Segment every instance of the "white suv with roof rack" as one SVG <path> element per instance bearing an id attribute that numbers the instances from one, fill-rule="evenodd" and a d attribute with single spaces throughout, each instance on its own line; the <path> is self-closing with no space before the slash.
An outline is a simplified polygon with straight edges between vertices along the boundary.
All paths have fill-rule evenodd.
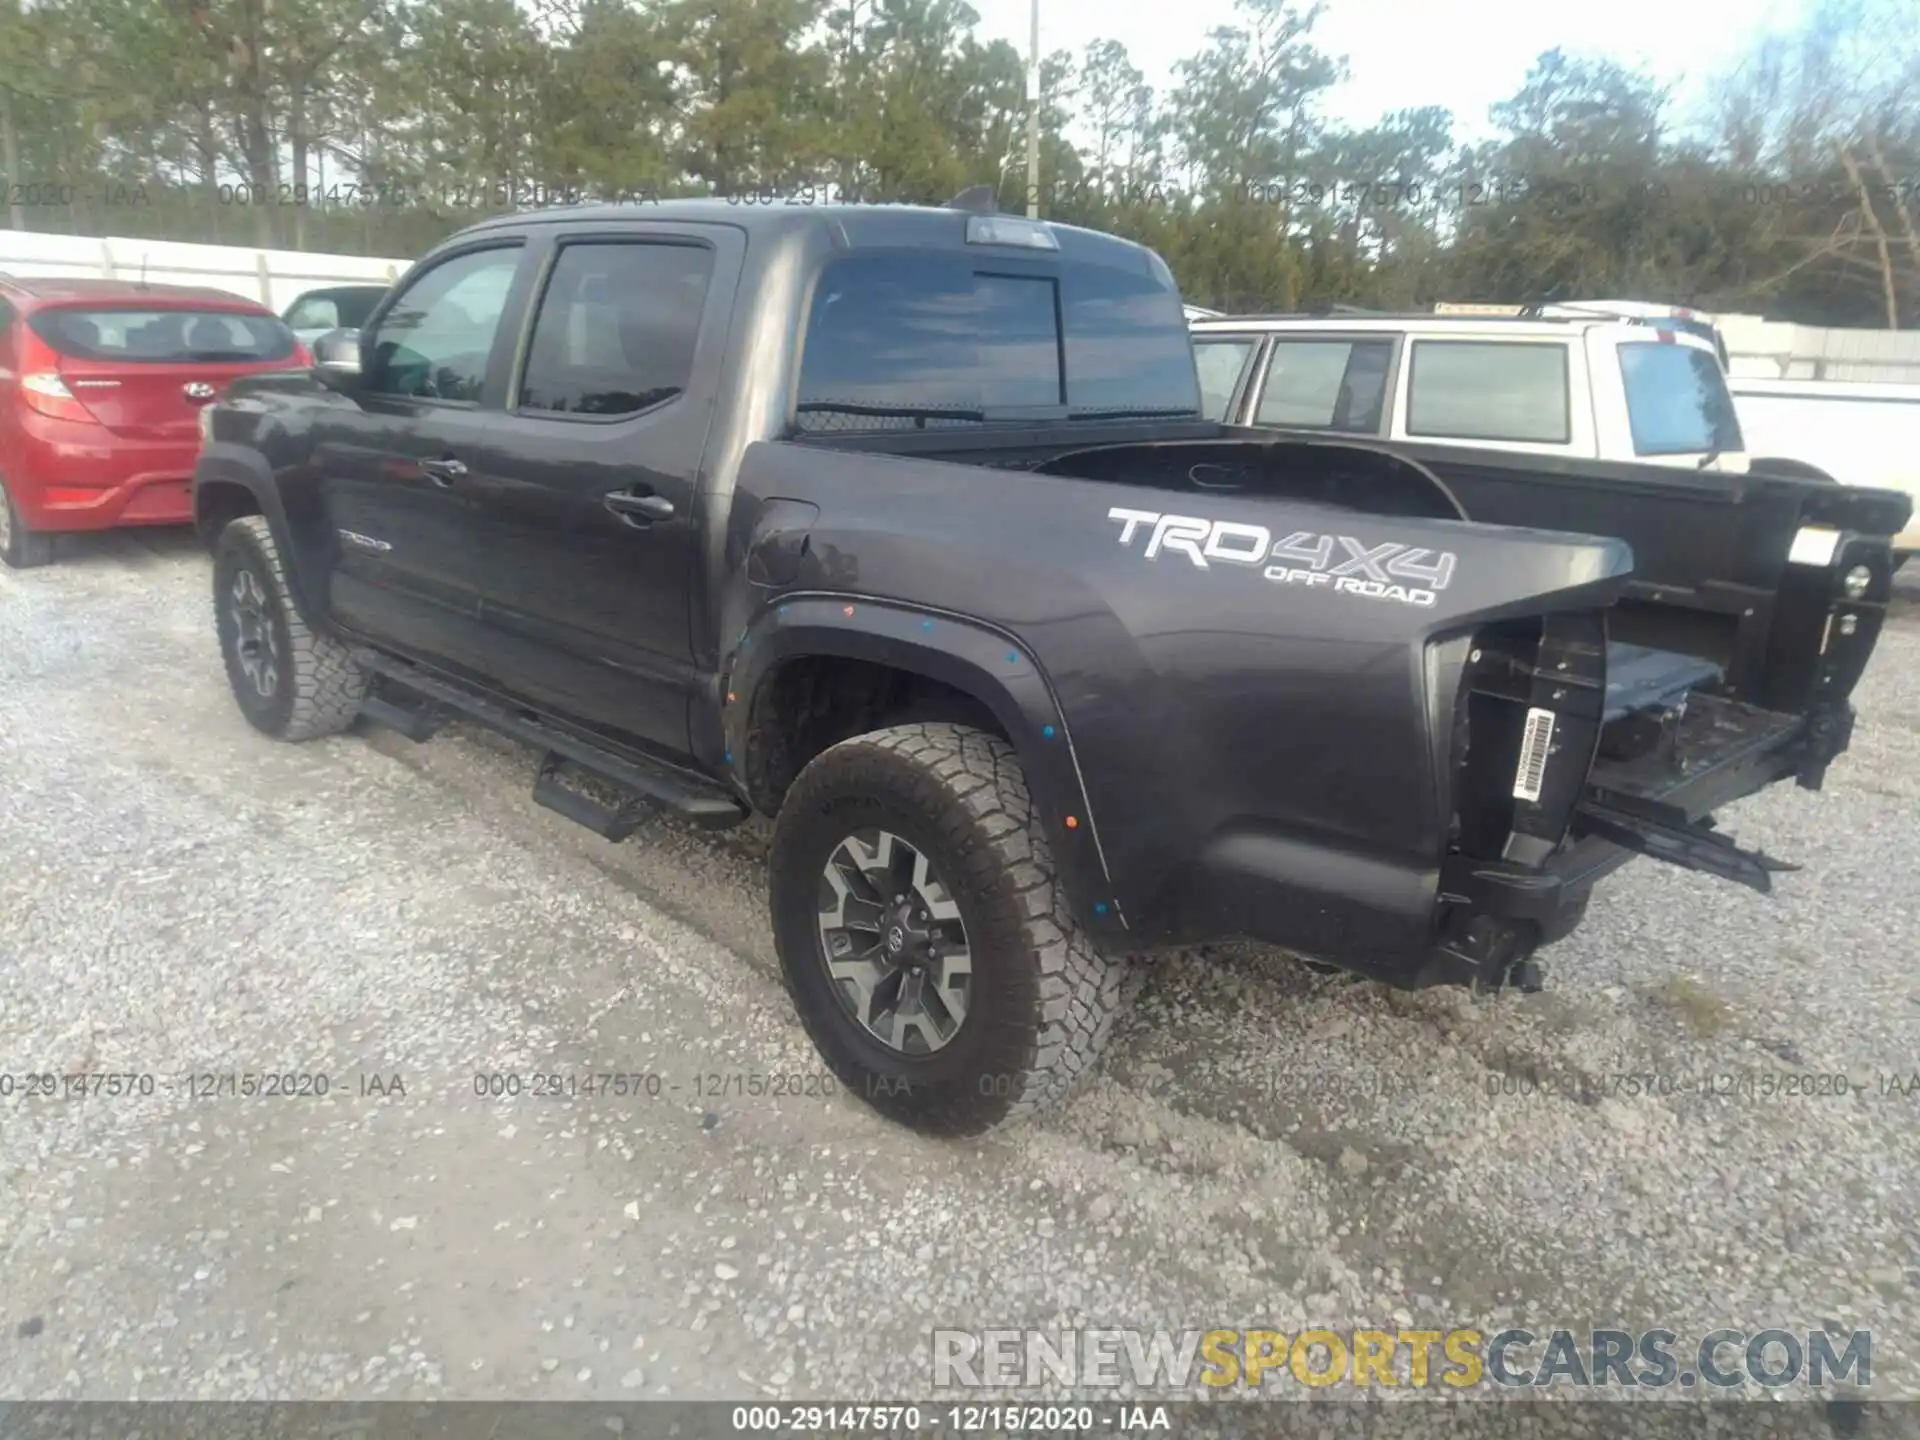
<path id="1" fill-rule="evenodd" d="M 1716 351 L 1708 340 L 1654 323 L 1605 316 L 1386 314 L 1350 311 L 1323 315 L 1269 315 L 1197 319 L 1190 324 L 1206 415 L 1230 423 L 1564 456 L 1736 471 L 1748 469 L 1737 416 Z"/>
<path id="2" fill-rule="evenodd" d="M 1552 302 L 1528 306 L 1508 305 L 1440 303 L 1432 307 L 1435 315 L 1501 315 L 1525 318 L 1614 318 L 1645 323 L 1699 337 L 1712 345 L 1723 370 L 1731 369 L 1726 342 L 1712 315 L 1686 307 L 1653 302 L 1602 300 Z"/>

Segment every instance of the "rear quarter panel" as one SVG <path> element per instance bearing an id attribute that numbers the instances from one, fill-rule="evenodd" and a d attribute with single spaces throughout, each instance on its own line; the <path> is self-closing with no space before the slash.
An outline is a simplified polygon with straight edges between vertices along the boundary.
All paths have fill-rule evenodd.
<path id="1" fill-rule="evenodd" d="M 780 627 L 804 610 L 811 627 L 884 628 L 906 651 L 939 645 L 940 626 L 964 621 L 969 667 L 1020 692 L 984 696 L 1047 783 L 1035 785 L 1067 867 L 1076 904 L 1113 943 L 1148 945 L 1207 935 L 1212 917 L 1188 903 L 1196 865 L 1252 863 L 1279 872 L 1298 891 L 1297 935 L 1265 937 L 1338 958 L 1363 948 L 1423 943 L 1446 835 L 1441 775 L 1461 647 L 1446 655 L 1427 644 L 1494 617 L 1607 604 L 1632 566 L 1625 544 L 1447 521 L 1388 518 L 1252 496 L 1199 495 L 786 443 L 760 443 L 747 450 L 736 489 L 726 613 L 730 673 L 763 674 Z M 1271 547 L 1299 534 L 1354 537 L 1364 551 L 1392 544 L 1454 557 L 1429 606 L 1268 579 Z M 762 516 L 793 512 L 781 499 L 818 507 L 804 555 L 783 585 L 750 582 L 745 562 Z M 1213 557 L 1165 543 L 1151 556 L 1152 522 L 1129 526 L 1116 509 L 1239 524 Z M 1045 758 L 1041 726 L 1057 724 L 1071 756 L 1058 764 Z M 1336 566 L 1349 554 L 1333 539 Z"/>

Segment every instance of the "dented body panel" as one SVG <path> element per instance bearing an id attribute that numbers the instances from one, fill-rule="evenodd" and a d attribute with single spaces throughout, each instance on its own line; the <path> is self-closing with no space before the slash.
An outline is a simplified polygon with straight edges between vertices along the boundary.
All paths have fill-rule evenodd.
<path id="1" fill-rule="evenodd" d="M 802 740 L 774 701 L 796 665 L 925 679 L 1018 750 L 1078 919 L 1112 953 L 1247 935 L 1402 984 L 1491 980 L 1574 924 L 1593 880 L 1640 850 L 1738 869 L 1692 827 L 1712 806 L 1791 775 L 1811 784 L 1847 741 L 1847 696 L 1878 634 L 1898 509 L 1863 491 L 1845 509 L 1810 482 L 1599 465 L 1542 467 L 1534 458 L 1318 441 L 1202 422 L 1190 368 L 1162 418 L 1045 416 L 853 433 L 803 433 L 795 398 L 822 271 L 847 255 L 931 255 L 1059 285 L 1064 314 L 1083 292 L 1151 337 L 1186 331 L 1172 279 L 1146 250 L 1059 226 L 1055 250 L 970 249 L 964 214 L 896 208 L 759 212 L 694 203 L 511 216 L 472 228 L 419 263 L 509 242 L 522 250 L 479 399 L 463 407 L 357 398 L 310 381 L 245 384 L 216 412 L 196 491 L 205 524 L 253 498 L 274 523 L 311 621 L 536 723 L 767 809 L 777 806 Z M 718 258 L 685 393 L 648 412 L 589 423 L 522 414 L 513 404 L 545 275 L 568 241 L 623 238 L 710 246 Z M 446 488 L 423 483 L 408 461 L 453 447 L 469 462 L 467 478 Z M 1062 342 L 1123 381 L 1131 350 Z M 1632 685 L 1608 698 L 1611 646 L 1632 641 Z M 1652 716 L 1642 750 L 1621 749 L 1624 712 Z M 1704 716 L 1717 758 L 1696 774 L 1675 754 L 1700 747 Z M 1815 560 L 1788 557 L 1810 525 L 1832 540 Z M 315 440 L 352 435 L 357 473 Z M 640 490 L 662 505 L 657 523 L 630 514 Z M 1607 765 L 1614 803 L 1590 793 Z"/>
<path id="2" fill-rule="evenodd" d="M 834 630 L 868 637 L 861 654 L 930 669 L 929 650 L 965 658 L 965 688 L 997 699 L 1011 737 L 1057 813 L 1083 820 L 1057 836 L 1092 927 L 1116 944 L 1160 945 L 1220 934 L 1212 890 L 1276 877 L 1265 937 L 1349 964 L 1422 950 L 1428 939 L 1449 815 L 1444 735 L 1465 654 L 1443 643 L 1495 618 L 1607 607 L 1631 577 L 1631 554 L 1620 541 L 1525 532 L 1468 522 L 1367 515 L 1269 497 L 1179 497 L 1186 515 L 1149 511 L 1153 490 L 891 456 L 844 454 L 829 468 L 815 447 L 775 443 L 749 449 L 735 489 L 736 522 L 752 552 L 756 509 L 769 504 L 775 527 L 795 501 L 817 508 L 804 553 L 782 584 L 757 584 L 737 569 L 726 602 L 742 620 L 729 690 L 748 694 L 778 656 L 831 645 Z M 743 753 L 747 720 L 734 716 L 725 748 Z M 1026 538 L 1014 537 L 992 517 L 1017 513 Z M 1035 741 L 1049 723 L 1058 726 L 1053 746 Z M 861 502 L 883 488 L 885 507 Z"/>

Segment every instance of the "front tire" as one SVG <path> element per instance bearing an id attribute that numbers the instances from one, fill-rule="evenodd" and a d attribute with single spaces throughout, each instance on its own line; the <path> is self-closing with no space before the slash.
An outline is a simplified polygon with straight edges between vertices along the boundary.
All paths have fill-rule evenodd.
<path id="1" fill-rule="evenodd" d="M 46 532 L 31 530 L 20 513 L 4 483 L 0 481 L 0 559 L 9 569 L 22 570 L 47 565 L 54 557 L 54 536 Z"/>
<path id="2" fill-rule="evenodd" d="M 814 758 L 792 785 L 777 820 L 769 862 L 772 923 L 786 980 L 809 1036 L 840 1081 L 888 1117 L 917 1129 L 946 1136 L 975 1134 L 1019 1121 L 1059 1102 L 1092 1069 L 1124 1004 L 1129 965 L 1100 957 L 1072 916 L 1017 756 L 1006 740 L 950 722 L 898 726 L 846 740 Z"/>
<path id="3" fill-rule="evenodd" d="M 313 631 L 301 617 L 287 584 L 284 564 L 265 517 L 254 515 L 233 520 L 222 531 L 215 549 L 213 594 L 220 647 L 234 698 L 252 726 L 277 740 L 302 741 L 346 730 L 357 716 L 366 688 L 366 677 L 345 646 L 332 637 Z"/>

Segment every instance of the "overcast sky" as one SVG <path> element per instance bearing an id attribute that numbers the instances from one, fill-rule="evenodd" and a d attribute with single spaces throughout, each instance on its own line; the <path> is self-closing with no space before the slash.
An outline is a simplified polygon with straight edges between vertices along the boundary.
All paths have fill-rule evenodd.
<path id="1" fill-rule="evenodd" d="M 1801 0 L 1588 0 L 1574 5 L 1545 5 L 1526 0 L 1330 0 L 1312 38 L 1321 49 L 1348 58 L 1352 77 L 1331 96 L 1331 117 L 1355 125 L 1369 124 L 1390 110 L 1436 104 L 1452 110 L 1462 142 L 1487 137 L 1487 107 L 1517 90 L 1538 53 L 1556 46 L 1643 67 L 1675 86 L 1675 101 L 1683 108 L 1700 98 L 1703 81 L 1733 62 L 1760 31 L 1792 27 Z M 1041 53 L 1065 48 L 1079 54 L 1092 39 L 1116 38 L 1158 90 L 1171 84 L 1173 63 L 1205 47 L 1208 29 L 1233 22 L 1232 0 L 1041 0 Z M 980 14 L 982 39 L 1006 39 L 1027 53 L 1030 0 L 968 0 Z"/>

